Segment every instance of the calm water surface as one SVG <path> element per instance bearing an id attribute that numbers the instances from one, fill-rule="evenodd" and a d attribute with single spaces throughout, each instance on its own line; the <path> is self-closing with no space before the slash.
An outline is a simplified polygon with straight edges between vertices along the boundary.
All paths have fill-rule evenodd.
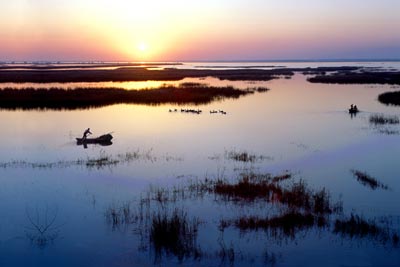
<path id="1" fill-rule="evenodd" d="M 238 87 L 266 86 L 272 90 L 264 93 L 257 93 L 234 100 L 226 100 L 198 106 L 174 106 L 116 105 L 95 109 L 71 111 L 0 111 L 0 119 L 3 126 L 0 132 L 0 209 L 2 213 L 0 224 L 0 266 L 173 266 L 178 264 L 186 266 L 396 266 L 400 264 L 400 248 L 373 238 L 352 238 L 335 234 L 329 229 L 313 228 L 299 231 L 294 238 L 275 238 L 264 231 L 243 233 L 233 228 L 227 228 L 222 235 L 218 227 L 220 219 L 233 219 L 242 215 L 269 215 L 274 208 L 257 203 L 241 205 L 216 201 L 212 197 L 185 199 L 161 207 L 151 204 L 150 214 L 159 209 L 170 211 L 178 208 L 186 211 L 189 218 L 196 217 L 200 220 L 197 244 L 205 252 L 201 258 L 187 257 L 181 261 L 172 254 L 157 258 L 148 236 L 139 234 L 135 223 L 114 225 L 107 220 L 107 210 L 128 203 L 134 209 L 138 209 L 140 200 L 152 188 L 184 185 L 190 179 L 216 178 L 220 177 L 235 180 L 240 172 L 248 169 L 262 173 L 282 174 L 288 171 L 294 174 L 294 180 L 304 179 L 310 187 L 317 189 L 327 188 L 333 200 L 342 202 L 344 216 L 354 213 L 389 226 L 391 230 L 400 232 L 400 169 L 398 165 L 400 146 L 399 125 L 375 127 L 369 123 L 369 117 L 374 114 L 400 115 L 400 108 L 384 106 L 376 100 L 380 93 L 400 88 L 386 85 L 329 85 L 308 83 L 305 76 L 298 74 L 294 78 L 252 83 L 219 81 L 213 78 L 184 80 L 219 85 L 232 85 Z M 88 126 L 95 135 L 112 132 L 114 137 L 112 146 L 90 146 L 86 149 L 75 144 L 75 137 L 79 137 Z M 381 189 L 373 190 L 357 181 L 352 173 L 353 169 L 366 172 L 388 186 L 388 190 Z M 226 156 L 231 150 L 263 156 L 262 160 L 251 163 L 233 161 Z M 121 161 L 115 165 L 91 167 L 78 162 L 106 156 Z M 363 111 L 352 118 L 345 110 L 353 102 Z M 236 252 L 234 260 L 220 256 L 221 246 Z M 200 115 L 181 113 L 180 108 L 192 108 L 204 110 Z M 129 88 L 142 88 L 158 86 L 150 83 L 129 83 Z M 227 114 L 209 114 L 210 110 L 225 110 Z M 128 152 L 137 156 L 130 159 L 120 156 Z M 168 112 L 176 107 L 179 112 Z M 50 224 L 49 229 L 40 228 Z"/>

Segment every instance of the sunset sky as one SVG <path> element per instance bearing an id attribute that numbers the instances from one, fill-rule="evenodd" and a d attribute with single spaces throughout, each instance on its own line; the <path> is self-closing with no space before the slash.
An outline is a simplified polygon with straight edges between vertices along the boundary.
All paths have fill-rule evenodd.
<path id="1" fill-rule="evenodd" d="M 185 0 L 14 0 L 0 2 L 0 60 L 46 60 L 77 61 L 81 60 L 166 61 L 223 60 L 304 59 L 400 59 L 400 0 L 394 0 L 203 0 L 199 1 Z"/>

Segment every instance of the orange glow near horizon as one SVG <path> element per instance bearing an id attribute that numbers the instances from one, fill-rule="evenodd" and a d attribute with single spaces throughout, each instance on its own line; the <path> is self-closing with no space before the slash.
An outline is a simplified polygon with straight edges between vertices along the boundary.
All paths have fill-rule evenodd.
<path id="1" fill-rule="evenodd" d="M 299 6 L 295 0 L 288 0 L 281 3 L 268 3 L 258 0 L 230 0 L 191 2 L 180 0 L 150 0 L 146 1 L 102 0 L 70 1 L 56 4 L 49 0 L 42 0 L 34 3 L 21 0 L 0 2 L 1 17 L 0 22 L 0 60 L 89 60 L 164 61 L 197 60 L 277 59 L 336 58 L 362 58 L 367 56 L 400 58 L 400 36 L 395 34 L 400 26 L 400 21 L 395 10 L 400 10 L 400 1 L 383 0 L 378 3 L 368 0 L 362 2 L 363 10 L 359 10 L 359 4 L 342 0 L 332 3 L 324 3 L 314 0 L 306 0 Z"/>

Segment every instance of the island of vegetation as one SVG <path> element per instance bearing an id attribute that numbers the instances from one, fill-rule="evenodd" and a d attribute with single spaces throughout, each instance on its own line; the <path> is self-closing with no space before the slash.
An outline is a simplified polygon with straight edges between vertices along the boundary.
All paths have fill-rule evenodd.
<path id="1" fill-rule="evenodd" d="M 268 91 L 268 88 L 259 88 L 237 89 L 231 86 L 218 87 L 197 83 L 183 83 L 177 86 L 165 85 L 154 89 L 130 90 L 115 88 L 80 88 L 71 90 L 54 88 L 48 89 L 34 89 L 30 88 L 20 89 L 4 89 L 0 90 L 0 108 L 5 109 L 80 109 L 99 107 L 116 104 L 146 104 L 153 105 L 170 103 L 177 104 L 205 104 L 216 100 L 220 100 L 226 98 L 237 98 L 249 94 Z"/>

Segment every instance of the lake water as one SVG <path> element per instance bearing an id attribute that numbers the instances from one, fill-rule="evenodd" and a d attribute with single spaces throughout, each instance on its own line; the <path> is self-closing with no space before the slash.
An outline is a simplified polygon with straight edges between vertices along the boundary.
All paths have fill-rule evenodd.
<path id="1" fill-rule="evenodd" d="M 400 233 L 400 169 L 398 163 L 400 148 L 400 125 L 374 126 L 368 121 L 373 114 L 400 115 L 400 109 L 380 104 L 377 100 L 378 94 L 388 91 L 399 90 L 400 86 L 378 85 L 333 85 L 308 83 L 305 75 L 297 74 L 290 79 L 278 79 L 266 82 L 221 81 L 213 78 L 183 80 L 175 83 L 191 81 L 217 85 L 231 85 L 241 88 L 260 86 L 269 87 L 269 91 L 245 96 L 238 99 L 218 101 L 207 105 L 191 106 L 162 105 L 158 106 L 134 105 L 116 105 L 93 109 L 68 111 L 12 111 L 0 110 L 0 120 L 3 126 L 0 135 L 0 209 L 2 213 L 0 224 L 0 266 L 286 266 L 400 266 L 400 250 L 395 242 L 388 241 L 380 235 L 354 233 L 349 235 L 334 232 L 335 218 L 347 218 L 353 213 L 393 233 Z M 311 189 L 327 188 L 333 201 L 343 203 L 343 214 L 332 214 L 326 227 L 299 228 L 293 235 L 273 235 L 269 230 L 241 231 L 232 226 L 220 231 L 220 220 L 233 220 L 242 216 L 271 216 L 279 212 L 280 207 L 263 201 L 245 202 L 225 201 L 211 194 L 200 197 L 185 197 L 160 203 L 155 199 L 144 199 L 161 188 L 167 191 L 175 187 L 187 185 L 189 180 L 225 178 L 234 182 L 242 171 L 277 174 L 292 173 L 294 181 L 304 180 Z M 176 209 L 199 221 L 196 244 L 201 253 L 181 256 L 173 251 L 162 251 L 161 256 L 155 250 L 150 234 L 152 221 L 110 222 L 110 211 L 129 206 L 131 214 L 138 214 L 145 201 L 149 219 L 158 212 L 171 213 Z M 112 132 L 114 138 L 111 146 L 90 145 L 86 148 L 76 145 L 75 140 L 88 126 L 95 135 Z M 358 181 L 353 173 L 354 169 L 367 173 L 387 187 L 374 190 Z M 156 87 L 165 82 L 130 82 L 118 87 L 135 89 Z M 257 156 L 258 160 L 250 162 L 235 161 L 228 155 L 242 152 Z M 346 110 L 352 103 L 357 104 L 361 112 L 353 117 Z M 201 115 L 180 112 L 181 108 L 202 109 Z M 115 160 L 115 164 L 102 164 L 92 159 L 106 158 Z M 216 63 L 196 63 L 191 66 L 214 66 Z M 224 110 L 227 114 L 209 114 L 213 110 Z M 374 66 L 397 67 L 384 63 L 375 63 Z M 105 84 L 91 84 L 96 88 Z M 240 63 L 248 67 L 253 65 Z"/>

